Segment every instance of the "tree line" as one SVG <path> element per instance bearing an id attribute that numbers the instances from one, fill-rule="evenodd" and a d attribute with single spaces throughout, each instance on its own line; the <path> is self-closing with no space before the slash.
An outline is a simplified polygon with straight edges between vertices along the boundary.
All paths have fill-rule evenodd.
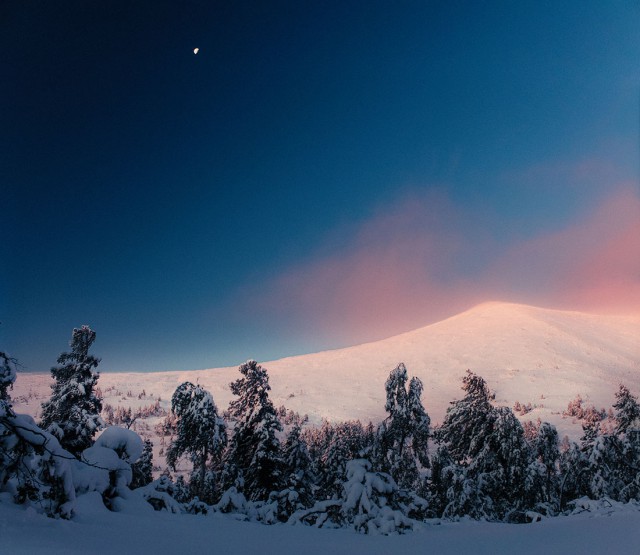
<path id="1" fill-rule="evenodd" d="M 28 503 L 53 516 L 71 517 L 76 496 L 98 490 L 106 506 L 114 511 L 137 495 L 156 509 L 193 513 L 217 511 L 267 523 L 288 522 L 324 527 L 351 527 L 366 533 L 402 532 L 427 519 L 468 517 L 494 521 L 525 522 L 570 511 L 579 498 L 640 501 L 640 404 L 627 388 L 620 384 L 613 407 L 614 426 L 605 427 L 597 418 L 586 422 L 580 442 L 560 442 L 556 428 L 547 422 L 521 424 L 509 407 L 497 406 L 484 379 L 468 370 L 462 381 L 463 398 L 450 403 L 442 424 L 434 429 L 422 401 L 423 385 L 419 377 L 410 378 L 403 363 L 391 371 L 385 384 L 387 417 L 377 425 L 355 421 L 310 425 L 307 418 L 291 413 L 283 420 L 271 401 L 268 371 L 252 359 L 239 367 L 240 377 L 229 385 L 235 397 L 225 412 L 220 414 L 211 394 L 199 385 L 187 381 L 179 385 L 172 396 L 170 417 L 176 432 L 165 454 L 168 467 L 175 472 L 180 460 L 189 459 L 192 469 L 188 476 L 178 475 L 175 481 L 167 471 L 155 481 L 152 476 L 152 444 L 127 428 L 107 426 L 101 416 L 102 402 L 96 392 L 98 359 L 88 353 L 96 334 L 87 325 L 73 330 L 70 352 L 61 355 L 51 373 L 54 380 L 50 399 L 43 404 L 41 422 L 13 412 L 9 390 L 16 378 L 16 361 L 0 352 L 0 492 L 8 492 L 16 503 Z"/>

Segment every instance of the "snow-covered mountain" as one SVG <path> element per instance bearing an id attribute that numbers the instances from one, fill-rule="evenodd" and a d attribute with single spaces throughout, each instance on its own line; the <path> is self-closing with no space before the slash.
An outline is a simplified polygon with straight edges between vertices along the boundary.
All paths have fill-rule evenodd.
<path id="1" fill-rule="evenodd" d="M 557 424 L 560 433 L 575 435 L 580 428 L 574 421 L 560 416 L 570 400 L 580 393 L 586 404 L 609 408 L 619 383 L 625 383 L 634 393 L 640 393 L 640 316 L 607 316 L 546 309 L 514 304 L 493 302 L 479 305 L 468 311 L 434 324 L 383 340 L 357 346 L 261 363 L 269 370 L 273 404 L 309 414 L 311 421 L 355 419 L 378 422 L 384 417 L 384 383 L 390 371 L 400 362 L 405 363 L 411 376 L 418 376 L 424 383 L 423 402 L 434 423 L 441 422 L 449 402 L 461 396 L 461 378 L 468 368 L 483 376 L 496 395 L 496 403 L 511 406 L 517 401 L 535 406 L 523 419 L 541 418 Z M 167 409 L 173 390 L 186 379 L 209 389 L 220 408 L 225 409 L 232 397 L 228 384 L 239 376 L 236 367 L 194 371 L 143 373 L 103 373 L 99 381 L 106 403 L 116 406 L 144 406 L 160 396 L 162 405 Z M 17 411 L 36 415 L 43 399 L 49 397 L 49 374 L 20 374 L 12 393 Z M 143 389 L 146 395 L 138 399 Z"/>

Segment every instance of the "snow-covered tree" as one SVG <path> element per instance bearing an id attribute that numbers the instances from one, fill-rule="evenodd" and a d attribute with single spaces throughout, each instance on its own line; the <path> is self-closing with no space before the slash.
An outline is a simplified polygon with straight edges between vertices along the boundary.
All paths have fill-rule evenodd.
<path id="1" fill-rule="evenodd" d="M 117 511 L 121 510 L 121 503 L 129 497 L 133 474 L 132 465 L 141 457 L 143 450 L 143 441 L 133 430 L 112 426 L 105 429 L 92 446 L 86 449 L 81 453 L 80 462 L 75 465 L 76 470 L 74 474 L 76 489 L 79 493 L 94 491 L 101 493 L 105 505 L 111 510 Z"/>
<path id="2" fill-rule="evenodd" d="M 208 466 L 217 464 L 227 443 L 226 423 L 218 414 L 216 405 L 210 393 L 201 387 L 190 382 L 183 382 L 174 392 L 171 403 L 172 411 L 178 419 L 177 424 L 177 433 L 167 452 L 167 464 L 174 469 L 179 458 L 186 453 L 190 456 L 193 466 L 193 471 L 191 479 L 191 491 L 202 499 L 213 503 L 213 493 L 209 496 L 205 490 L 211 490 L 210 486 L 205 487 L 205 480 Z"/>
<path id="3" fill-rule="evenodd" d="M 11 419 L 16 416 L 12 409 L 11 400 L 8 391 L 14 384 L 16 377 L 15 365 L 13 359 L 3 352 L 0 352 L 0 489 L 5 485 L 11 474 L 11 468 L 14 464 L 14 458 L 10 452 L 15 435 L 13 431 L 9 426 Z"/>
<path id="4" fill-rule="evenodd" d="M 389 474 L 380 472 L 371 472 L 371 463 L 364 459 L 355 459 L 346 464 L 346 481 L 344 485 L 344 495 L 342 511 L 346 521 L 352 523 L 357 532 L 373 534 L 385 534 L 402 532 L 412 529 L 413 523 L 399 508 L 394 498 L 398 491 L 398 487 Z"/>
<path id="5" fill-rule="evenodd" d="M 316 494 L 319 499 L 329 499 L 341 496 L 347 462 L 351 460 L 371 456 L 375 438 L 374 427 L 370 424 L 365 428 L 359 420 L 331 424 L 325 421 L 319 429 L 304 435 L 307 440 L 312 460 L 312 473 L 318 477 L 318 490 Z"/>
<path id="6" fill-rule="evenodd" d="M 76 495 L 74 484 L 74 469 L 73 464 L 77 462 L 73 455 L 62 448 L 56 437 L 37 426 L 34 419 L 27 415 L 11 413 L 0 414 L 0 492 L 8 491 L 17 503 L 29 505 L 50 516 L 61 516 L 68 519 L 72 514 Z"/>
<path id="7" fill-rule="evenodd" d="M 476 457 L 484 447 L 486 439 L 491 433 L 495 416 L 494 410 L 490 402 L 491 395 L 484 379 L 468 370 L 466 376 L 464 376 L 462 389 L 466 394 L 463 399 L 451 402 L 442 425 L 434 434 L 437 443 L 448 445 L 448 455 L 454 462 L 463 464 Z"/>
<path id="8" fill-rule="evenodd" d="M 283 450 L 284 475 L 287 486 L 297 493 L 296 503 L 306 507 L 311 504 L 313 498 L 314 482 L 314 477 L 311 470 L 311 460 L 306 443 L 301 436 L 302 422 L 295 422 L 287 435 Z"/>
<path id="9" fill-rule="evenodd" d="M 49 515 L 61 516 L 67 518 L 71 516 L 75 499 L 75 491 L 72 476 L 72 466 L 71 461 L 75 461 L 74 457 L 61 447 L 56 437 L 38 427 L 31 416 L 17 414 L 13 411 L 8 391 L 16 380 L 16 361 L 4 352 L 0 352 L 0 491 L 9 491 L 17 503 L 28 504 Z"/>
<path id="10" fill-rule="evenodd" d="M 290 518 L 289 523 L 301 523 L 318 527 L 332 527 L 351 526 L 358 532 L 372 534 L 381 534 L 402 533 L 412 529 L 417 522 L 411 516 L 419 511 L 426 502 L 413 495 L 408 495 L 400 490 L 391 476 L 386 473 L 372 471 L 371 462 L 366 459 L 354 459 L 346 462 L 341 493 L 333 499 L 317 501 L 313 507 L 298 510 Z"/>
<path id="11" fill-rule="evenodd" d="M 106 425 L 100 415 L 102 407 L 101 400 L 95 394 L 94 390 L 100 374 L 94 370 L 99 365 L 99 360 L 88 352 L 97 334 L 86 325 L 73 330 L 71 342 L 71 352 L 61 354 L 58 360 L 59 366 L 51 368 L 51 374 L 55 381 L 52 385 L 52 394 L 50 400 L 42 404 L 42 416 L 40 425 L 58 438 L 63 448 L 78 457 L 83 450 L 91 446 L 94 434 Z"/>
<path id="12" fill-rule="evenodd" d="M 607 497 L 614 499 L 618 499 L 618 494 L 623 485 L 620 480 L 619 455 L 618 451 L 619 447 L 618 440 L 615 436 L 605 433 L 598 433 L 590 444 L 588 449 L 584 452 L 587 463 L 585 467 L 585 471 L 589 484 L 589 496 L 593 499 L 600 499 Z"/>
<path id="13" fill-rule="evenodd" d="M 600 499 L 606 497 L 624 502 L 640 498 L 640 407 L 636 399 L 623 384 L 616 393 L 615 414 L 616 426 L 613 432 L 597 422 L 593 422 L 583 425 L 584 433 L 581 443 L 581 450 L 584 458 L 583 477 L 587 484 L 587 493 L 593 499 Z"/>
<path id="14" fill-rule="evenodd" d="M 531 435 L 528 439 L 531 451 L 531 460 L 527 469 L 526 488 L 527 505 L 539 512 L 547 514 L 555 514 L 559 509 L 559 489 L 560 485 L 559 464 L 560 455 L 557 429 L 549 422 L 539 423 L 539 425 L 529 429 Z"/>
<path id="15" fill-rule="evenodd" d="M 483 483 L 482 488 L 491 498 L 493 502 L 493 515 L 499 518 L 508 517 L 514 511 L 521 511 L 528 508 L 524 505 L 525 495 L 525 480 L 530 457 L 530 453 L 528 445 L 524 439 L 524 432 L 522 426 L 509 407 L 497 407 L 495 411 L 495 416 L 492 432 L 485 447 L 476 457 L 470 466 Z"/>
<path id="16" fill-rule="evenodd" d="M 421 402 L 421 396 L 423 388 L 422 382 L 416 377 L 412 378 L 407 389 L 407 370 L 401 362 L 390 374 L 385 384 L 386 394 L 386 409 L 388 416 L 378 429 L 376 441 L 376 462 L 382 470 L 391 474 L 401 488 L 412 489 L 417 487 L 419 479 L 418 461 L 423 467 L 429 467 L 428 444 L 430 425 L 430 419 Z"/>
<path id="17" fill-rule="evenodd" d="M 282 454 L 280 442 L 276 434 L 283 429 L 268 393 L 270 389 L 267 371 L 255 361 L 251 360 L 238 368 L 243 377 L 230 384 L 231 392 L 238 397 L 230 403 L 227 414 L 235 423 L 234 432 L 224 459 L 223 480 L 226 488 L 238 487 L 249 501 L 267 500 L 271 491 L 281 491 L 284 485 Z"/>
<path id="18" fill-rule="evenodd" d="M 483 519 L 490 518 L 493 512 L 493 506 L 491 498 L 482 489 L 482 484 L 472 470 L 467 466 L 455 463 L 448 454 L 446 446 L 440 446 L 433 457 L 432 464 L 432 476 L 429 485 L 429 516 L 455 519 L 465 515 L 477 519 Z"/>
<path id="19" fill-rule="evenodd" d="M 130 488 L 133 489 L 145 486 L 153 481 L 153 477 L 152 473 L 153 469 L 153 443 L 148 439 L 144 439 L 142 455 L 136 462 L 132 464 L 133 477 Z"/>
<path id="20" fill-rule="evenodd" d="M 620 489 L 617 493 L 618 500 L 625 502 L 632 499 L 640 500 L 640 406 L 636 398 L 624 385 L 620 385 L 619 390 L 616 394 L 616 403 L 612 406 L 615 410 L 615 419 L 617 423 L 614 435 L 613 445 L 616 457 L 616 475 L 619 481 Z"/>
<path id="21" fill-rule="evenodd" d="M 16 436 L 12 421 L 16 416 L 12 408 L 10 396 L 8 390 L 13 387 L 16 378 L 15 361 L 8 355 L 4 352 L 0 352 L 0 491 L 15 471 L 16 461 L 12 451 L 15 446 L 16 440 Z"/>
<path id="22" fill-rule="evenodd" d="M 4 352 L 0 351 L 0 416 L 9 413 L 11 409 L 10 397 L 8 391 L 12 388 L 16 378 L 16 361 Z"/>
<path id="23" fill-rule="evenodd" d="M 183 475 L 179 475 L 176 479 L 174 486 L 171 492 L 172 497 L 177 501 L 181 503 L 187 503 L 192 496 L 189 490 L 189 486 L 186 481 Z"/>
<path id="24" fill-rule="evenodd" d="M 632 427 L 640 430 L 640 406 L 636 396 L 632 395 L 628 388 L 620 383 L 618 392 L 615 393 L 616 401 L 613 406 L 615 410 L 615 419 L 617 424 L 616 429 L 616 434 L 621 434 L 625 433 Z"/>
<path id="25" fill-rule="evenodd" d="M 157 511 L 167 511 L 171 513 L 178 514 L 184 511 L 184 502 L 188 501 L 188 492 L 188 488 L 183 479 L 174 484 L 169 475 L 165 473 L 149 484 L 138 489 L 137 492 L 144 499 Z M 181 493 L 187 492 L 184 496 Z"/>
<path id="26" fill-rule="evenodd" d="M 439 446 L 432 476 L 432 495 L 445 496 L 439 500 L 445 516 L 461 516 L 466 514 L 476 518 L 499 519 L 516 518 L 514 511 L 524 510 L 527 469 L 531 459 L 529 447 L 525 440 L 523 427 L 508 407 L 495 408 L 490 404 L 491 397 L 485 382 L 482 378 L 468 371 L 463 380 L 464 399 L 451 403 L 442 426 L 435 433 Z"/>
<path id="27" fill-rule="evenodd" d="M 566 509 L 570 502 L 580 497 L 589 495 L 590 491 L 589 481 L 587 472 L 588 460 L 584 453 L 575 442 L 571 442 L 568 448 L 561 452 L 559 463 L 560 473 L 559 502 L 560 510 Z"/>
<path id="28" fill-rule="evenodd" d="M 616 474 L 619 480 L 620 489 L 617 493 L 617 499 L 622 502 L 627 502 L 631 500 L 640 501 L 640 430 L 628 430 L 627 433 L 621 435 L 616 438 Z"/>

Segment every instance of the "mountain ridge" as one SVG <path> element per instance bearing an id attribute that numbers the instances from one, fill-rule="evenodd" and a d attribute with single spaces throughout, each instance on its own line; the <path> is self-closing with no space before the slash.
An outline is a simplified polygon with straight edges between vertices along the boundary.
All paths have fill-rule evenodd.
<path id="1" fill-rule="evenodd" d="M 410 376 L 418 376 L 424 383 L 423 402 L 434 423 L 441 422 L 451 401 L 461 396 L 461 379 L 467 369 L 481 375 L 495 393 L 497 404 L 513 406 L 516 401 L 534 407 L 524 418 L 548 420 L 557 425 L 561 433 L 576 434 L 580 424 L 561 417 L 561 413 L 571 399 L 580 394 L 586 403 L 607 408 L 611 406 L 619 383 L 624 383 L 636 394 L 640 393 L 640 316 L 610 316 L 542 308 L 513 303 L 487 302 L 438 322 L 381 340 L 317 353 L 298 355 L 261 363 L 269 371 L 272 402 L 310 416 L 311 421 L 357 419 L 376 422 L 383 420 L 385 399 L 384 383 L 390 372 L 400 361 L 406 364 Z M 198 382 L 211 391 L 217 404 L 224 409 L 232 398 L 229 383 L 239 377 L 236 366 L 188 371 L 102 373 L 98 384 L 103 391 L 144 391 L 162 399 L 167 407 L 174 389 L 184 381 Z M 13 399 L 42 398 L 48 397 L 49 375 L 19 374 Z M 122 395 L 104 398 L 110 405 L 135 406 L 134 400 Z M 35 416 L 38 410 L 37 404 L 27 402 L 24 408 Z"/>

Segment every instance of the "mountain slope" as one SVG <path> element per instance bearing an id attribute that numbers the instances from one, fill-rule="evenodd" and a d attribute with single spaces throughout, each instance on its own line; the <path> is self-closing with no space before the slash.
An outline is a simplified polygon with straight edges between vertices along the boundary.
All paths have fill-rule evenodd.
<path id="1" fill-rule="evenodd" d="M 496 403 L 512 406 L 517 401 L 538 405 L 525 419 L 541 418 L 558 424 L 560 433 L 577 434 L 579 426 L 559 414 L 577 394 L 598 407 L 611 407 L 619 382 L 625 383 L 634 393 L 640 393 L 640 316 L 606 316 L 545 309 L 506 303 L 485 303 L 447 320 L 377 342 L 262 363 L 269 371 L 273 403 L 310 415 L 313 422 L 324 418 L 339 420 L 356 418 L 376 422 L 384 418 L 384 383 L 390 371 L 400 362 L 405 363 L 411 376 L 417 376 L 425 383 L 423 402 L 434 423 L 441 422 L 449 402 L 461 396 L 460 380 L 467 368 L 484 377 L 496 395 Z M 184 380 L 196 381 L 211 391 L 218 405 L 224 410 L 232 397 L 228 384 L 239 376 L 237 367 L 183 372 L 102 374 L 99 384 L 105 395 L 105 403 L 134 406 L 146 403 L 135 398 L 144 389 L 148 395 L 160 396 L 166 408 L 176 386 Z M 48 377 L 42 374 L 20 374 L 15 389 L 16 409 L 35 414 L 43 397 L 48 396 Z"/>

